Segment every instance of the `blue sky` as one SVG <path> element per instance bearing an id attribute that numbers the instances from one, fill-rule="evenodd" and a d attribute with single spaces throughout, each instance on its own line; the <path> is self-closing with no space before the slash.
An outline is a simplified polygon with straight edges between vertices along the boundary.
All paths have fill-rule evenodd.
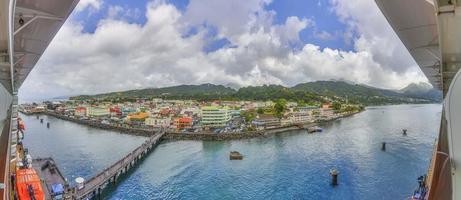
<path id="1" fill-rule="evenodd" d="M 314 27 L 300 31 L 300 38 L 303 43 L 311 43 L 319 46 L 323 48 L 327 47 L 335 49 L 348 50 L 354 51 L 352 43 L 346 43 L 342 35 L 347 28 L 345 24 L 340 21 L 330 6 L 330 1 L 326 0 L 274 0 L 264 7 L 267 10 L 274 11 L 276 14 L 274 20 L 274 24 L 281 24 L 285 23 L 286 19 L 291 16 L 296 16 L 300 18 L 306 18 L 311 20 L 315 23 Z M 70 19 L 81 22 L 84 26 L 84 32 L 94 33 L 100 20 L 107 18 L 110 6 L 120 6 L 125 9 L 133 10 L 138 9 L 142 14 L 135 17 L 125 17 L 124 20 L 142 25 L 146 23 L 146 18 L 144 14 L 146 11 L 146 4 L 150 1 L 146 0 L 105 0 L 100 10 L 96 11 L 93 9 L 86 9 L 81 12 L 74 12 Z M 226 38 L 219 38 L 209 43 L 204 49 L 206 51 L 213 51 L 222 47 L 231 45 Z M 190 0 L 168 0 L 167 2 L 173 4 L 180 12 L 185 12 Z M 317 35 L 322 32 L 332 35 L 328 38 L 319 38 Z M 215 36 L 216 31 L 214 27 L 210 27 L 210 36 Z"/>
<path id="2" fill-rule="evenodd" d="M 236 87 L 242 87 L 252 85 L 275 84 L 290 86 L 305 82 L 320 80 L 344 80 L 383 88 L 396 89 L 402 88 L 413 82 L 428 82 L 425 78 L 374 2 L 369 0 L 174 0 L 80 0 L 79 4 L 53 40 L 19 91 L 25 98 L 48 97 L 109 92 L 140 88 L 174 86 L 172 85 L 210 83 Z"/>

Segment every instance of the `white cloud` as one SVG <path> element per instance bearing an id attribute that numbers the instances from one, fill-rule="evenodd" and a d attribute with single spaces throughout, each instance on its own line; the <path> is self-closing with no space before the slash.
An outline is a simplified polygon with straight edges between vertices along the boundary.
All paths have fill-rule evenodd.
<path id="1" fill-rule="evenodd" d="M 317 80 L 342 79 L 388 88 L 399 88 L 411 82 L 424 80 L 417 68 L 408 66 L 405 70 L 395 70 L 391 65 L 393 61 L 385 61 L 396 53 L 383 51 L 375 45 L 382 45 L 383 41 L 396 42 L 385 38 L 386 34 L 372 35 L 367 28 L 357 28 L 368 24 L 344 11 L 341 4 L 335 3 L 338 14 L 346 21 L 352 19 L 350 29 L 357 29 L 360 34 L 354 41 L 357 51 L 344 51 L 327 48 L 322 49 L 312 44 L 300 44 L 299 32 L 312 27 L 312 20 L 289 16 L 284 24 L 273 25 L 272 20 L 275 12 L 262 9 L 269 1 L 260 0 L 222 1 L 209 0 L 205 1 L 192 0 L 183 14 L 173 6 L 161 1 L 156 1 L 148 5 L 146 14 L 147 22 L 143 25 L 128 23 L 122 16 L 126 15 L 120 8 L 114 7 L 108 11 L 108 18 L 100 21 L 94 33 L 85 33 L 81 24 L 70 20 L 63 26 L 40 61 L 20 90 L 21 97 L 25 98 L 98 93 L 136 88 L 169 86 L 180 84 L 197 84 L 209 82 L 220 84 L 230 84 L 239 86 L 269 84 L 281 84 L 289 86 L 302 82 Z M 225 37 L 231 42 L 231 46 L 207 53 L 202 51 L 207 40 L 207 29 L 200 26 L 205 22 L 217 28 L 219 37 Z M 198 26 L 198 33 L 184 38 L 184 33 L 192 26 Z M 398 50 L 399 45 L 385 44 L 390 51 Z M 295 43 L 303 47 L 295 51 L 291 47 Z"/>
<path id="2" fill-rule="evenodd" d="M 95 11 L 100 9 L 103 3 L 103 0 L 80 0 L 78 4 L 75 9 L 78 12 L 82 11 L 88 8 L 93 10 Z"/>

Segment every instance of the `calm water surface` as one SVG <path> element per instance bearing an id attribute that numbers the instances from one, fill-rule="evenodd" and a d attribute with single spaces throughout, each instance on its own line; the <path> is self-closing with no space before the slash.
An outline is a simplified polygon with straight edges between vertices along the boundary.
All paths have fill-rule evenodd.
<path id="1" fill-rule="evenodd" d="M 181 141 L 165 142 L 161 144 L 134 170 L 115 187 L 109 188 L 105 195 L 104 199 L 343 199 L 407 199 L 417 184 L 416 178 L 426 172 L 431 154 L 433 144 L 438 130 L 441 112 L 441 105 L 400 105 L 396 106 L 368 107 L 366 111 L 351 117 L 333 122 L 324 127 L 324 132 L 316 134 L 308 134 L 304 131 L 294 131 L 266 138 L 221 142 Z M 51 128 L 47 129 L 46 124 L 42 124 L 33 116 L 24 116 L 27 128 L 25 143 L 33 155 L 42 157 L 53 156 L 67 178 L 73 179 L 77 176 L 90 177 L 109 165 L 143 142 L 144 138 L 95 129 L 50 117 L 41 116 L 51 123 Z M 329 170 L 334 167 L 340 171 L 339 186 L 333 188 L 330 184 Z M 246 157 L 241 161 L 230 161 L 227 156 L 231 150 L 239 150 Z M 382 141 L 387 141 L 387 152 L 380 150 Z M 401 131 L 404 128 L 408 129 L 408 136 L 402 136 Z"/>

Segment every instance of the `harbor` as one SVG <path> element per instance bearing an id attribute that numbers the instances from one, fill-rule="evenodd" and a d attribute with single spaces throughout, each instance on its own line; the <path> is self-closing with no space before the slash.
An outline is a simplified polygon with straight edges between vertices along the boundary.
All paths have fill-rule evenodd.
<path id="1" fill-rule="evenodd" d="M 433 143 L 434 132 L 430 127 L 437 122 L 436 115 L 422 119 L 424 123 L 415 125 L 412 121 L 405 120 L 439 108 L 431 105 L 404 105 L 397 106 L 371 107 L 353 117 L 338 120 L 322 125 L 323 133 L 307 134 L 307 130 L 290 130 L 283 133 L 239 140 L 210 141 L 190 140 L 164 140 L 136 166 L 135 170 L 129 170 L 129 175 L 117 180 L 117 185 L 108 184 L 101 195 L 103 199 L 212 199 L 220 198 L 262 199 L 271 197 L 264 194 L 267 190 L 278 191 L 270 194 L 275 198 L 294 198 L 308 194 L 317 199 L 339 199 L 340 194 L 346 199 L 378 199 L 393 192 L 389 199 L 403 199 L 409 195 L 417 184 L 416 178 L 426 172 Z M 43 124 L 33 116 L 22 116 L 28 129 L 36 132 L 26 132 L 24 142 L 35 157 L 53 157 L 65 178 L 69 180 L 70 186 L 76 186 L 75 179 L 79 177 L 89 180 L 128 154 L 146 141 L 147 137 L 132 135 L 90 127 L 44 115 L 39 116 L 45 120 Z M 329 173 L 332 168 L 339 170 L 338 187 L 331 187 L 331 177 Z M 230 151 L 238 151 L 244 156 L 243 160 L 229 160 Z M 385 152 L 381 151 L 381 141 L 389 142 Z M 408 136 L 402 136 L 402 127 L 408 127 Z M 368 190 L 363 190 L 356 188 L 359 181 Z M 276 189 L 290 184 L 288 189 L 282 191 Z M 46 122 L 50 122 L 51 127 L 46 129 Z M 399 176 L 389 176 L 397 171 Z M 190 185 L 190 187 L 178 187 L 178 185 Z M 207 186 L 202 190 L 192 189 Z M 112 145 L 101 146 L 101 142 Z"/>

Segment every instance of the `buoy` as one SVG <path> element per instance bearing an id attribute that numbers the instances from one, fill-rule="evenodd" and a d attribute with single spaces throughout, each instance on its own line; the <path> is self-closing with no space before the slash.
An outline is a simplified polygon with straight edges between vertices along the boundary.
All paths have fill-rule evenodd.
<path id="1" fill-rule="evenodd" d="M 40 123 L 43 123 L 43 119 L 40 119 Z"/>
<path id="2" fill-rule="evenodd" d="M 383 142 L 382 145 L 382 151 L 386 151 L 386 142 Z"/>
<path id="3" fill-rule="evenodd" d="M 48 121 L 47 123 L 47 128 L 51 127 L 50 126 L 50 123 Z"/>
<path id="4" fill-rule="evenodd" d="M 407 135 L 407 129 L 403 129 L 403 131 L 402 129 L 403 135 Z"/>
<path id="5" fill-rule="evenodd" d="M 333 186 L 337 186 L 338 184 L 338 179 L 339 171 L 333 168 L 333 169 L 330 170 L 330 174 L 332 179 L 331 182 L 331 183 Z"/>
<path id="6" fill-rule="evenodd" d="M 37 114 L 36 119 L 39 119 L 39 116 Z"/>

